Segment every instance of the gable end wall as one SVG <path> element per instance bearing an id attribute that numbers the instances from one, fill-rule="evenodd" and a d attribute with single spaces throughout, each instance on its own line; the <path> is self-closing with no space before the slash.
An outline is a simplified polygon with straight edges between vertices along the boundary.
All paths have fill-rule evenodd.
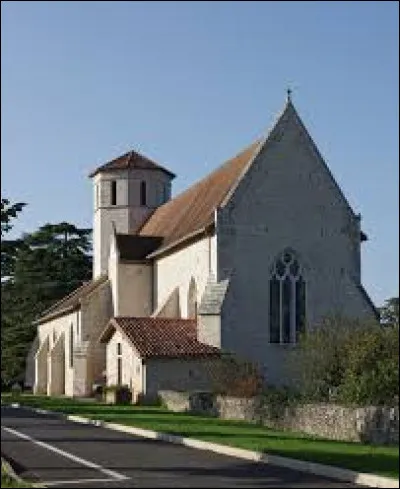
<path id="1" fill-rule="evenodd" d="M 355 284 L 360 281 L 360 255 L 359 222 L 323 164 L 294 112 L 289 109 L 283 116 L 224 207 L 217 211 L 217 245 L 218 281 L 230 278 L 230 284 L 222 311 L 221 346 L 246 358 L 263 364 L 269 380 L 278 383 L 285 377 L 285 360 L 290 356 L 291 346 L 270 345 L 268 335 L 269 279 L 272 266 L 278 254 L 288 246 L 297 252 L 304 269 L 306 292 L 307 320 L 313 324 L 326 314 L 338 312 L 351 316 L 371 316 L 371 308 L 362 297 Z"/>

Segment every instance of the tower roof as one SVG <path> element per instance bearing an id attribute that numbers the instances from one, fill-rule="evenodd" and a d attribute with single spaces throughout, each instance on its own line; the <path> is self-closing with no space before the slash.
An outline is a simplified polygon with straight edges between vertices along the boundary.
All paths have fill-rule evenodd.
<path id="1" fill-rule="evenodd" d="M 133 150 L 132 150 L 106 163 L 99 167 L 95 170 L 89 175 L 90 178 L 94 177 L 97 173 L 102 172 L 109 172 L 117 170 L 135 169 L 156 170 L 164 172 L 168 175 L 173 179 L 176 175 L 148 158 Z"/>

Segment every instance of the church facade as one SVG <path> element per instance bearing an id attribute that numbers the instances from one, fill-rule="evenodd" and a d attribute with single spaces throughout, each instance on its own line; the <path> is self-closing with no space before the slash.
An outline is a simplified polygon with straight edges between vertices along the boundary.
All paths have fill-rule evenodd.
<path id="1" fill-rule="evenodd" d="M 316 325 L 325 316 L 333 314 L 370 319 L 376 316 L 376 310 L 361 282 L 361 244 L 366 238 L 361 229 L 360 216 L 353 211 L 300 119 L 289 97 L 271 131 L 175 198 L 171 199 L 172 172 L 133 151 L 98 168 L 91 175 L 94 191 L 94 259 L 93 280 L 53 306 L 37 320 L 38 334 L 32 349 L 31 370 L 35 392 L 52 395 L 89 396 L 93 385 L 104 379 L 107 384 L 127 384 L 138 395 L 154 394 L 161 389 L 207 389 L 209 365 L 225 351 L 261 366 L 267 381 L 274 384 L 291 383 L 287 360 L 301 332 L 310 325 Z"/>

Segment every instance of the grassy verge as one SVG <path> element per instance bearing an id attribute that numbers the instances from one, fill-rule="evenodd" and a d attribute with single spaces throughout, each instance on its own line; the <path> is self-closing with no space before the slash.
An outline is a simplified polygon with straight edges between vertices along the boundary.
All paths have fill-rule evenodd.
<path id="1" fill-rule="evenodd" d="M 377 446 L 346 442 L 338 442 L 319 438 L 299 433 L 276 431 L 260 426 L 239 421 L 231 421 L 182 413 L 173 413 L 163 408 L 132 406 L 118 406 L 72 400 L 31 396 L 21 396 L 16 399 L 21 404 L 56 411 L 84 416 L 90 418 L 169 433 L 262 452 L 350 469 L 357 471 L 377 474 L 395 478 L 399 478 L 399 448 L 392 446 Z M 2 396 L 3 403 L 11 401 L 11 397 Z"/>
<path id="2" fill-rule="evenodd" d="M 9 475 L 6 469 L 3 465 L 3 463 L 2 462 L 1 471 L 1 488 L 24 488 L 33 487 L 27 483 L 22 483 L 18 482 L 9 476 Z"/>

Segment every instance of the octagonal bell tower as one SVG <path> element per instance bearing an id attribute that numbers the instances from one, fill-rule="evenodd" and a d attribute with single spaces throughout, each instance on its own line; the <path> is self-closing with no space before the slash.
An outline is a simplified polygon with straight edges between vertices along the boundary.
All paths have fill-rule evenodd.
<path id="1" fill-rule="evenodd" d="M 131 151 L 99 167 L 89 175 L 93 182 L 94 202 L 93 247 L 93 279 L 107 272 L 109 248 L 113 222 L 117 233 L 128 234 L 135 234 L 142 225 L 156 208 L 162 205 L 171 198 L 171 181 L 176 177 L 173 173 L 134 151 Z"/>

